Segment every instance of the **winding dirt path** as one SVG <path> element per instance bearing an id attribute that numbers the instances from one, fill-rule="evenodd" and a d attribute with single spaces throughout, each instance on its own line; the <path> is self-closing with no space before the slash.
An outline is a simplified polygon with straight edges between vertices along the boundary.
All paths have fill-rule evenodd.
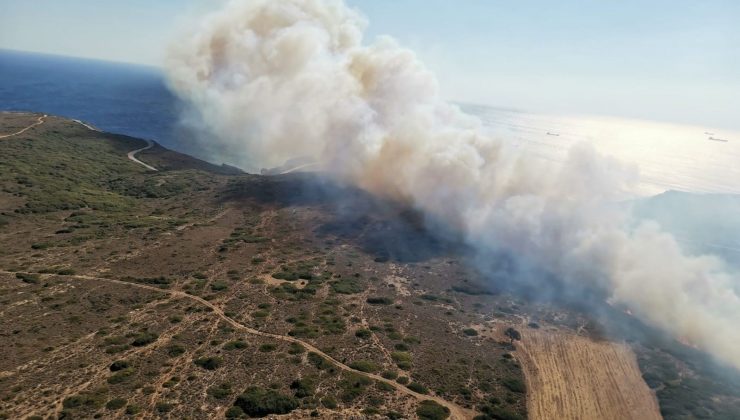
<path id="1" fill-rule="evenodd" d="M 147 146 L 130 152 L 127 155 L 128 159 L 134 162 L 143 166 L 149 170 L 154 171 L 159 171 L 152 166 L 145 163 L 136 158 L 137 154 L 146 150 L 148 150 L 154 147 L 154 142 L 150 140 L 144 140 L 147 142 Z"/>
<path id="2" fill-rule="evenodd" d="M 159 171 L 156 168 L 143 162 L 136 157 L 137 154 L 146 150 L 148 150 L 154 147 L 154 142 L 150 140 L 145 140 L 147 144 L 145 147 L 132 151 L 127 154 L 127 158 L 132 161 L 138 164 L 143 166 L 151 171 Z M 80 120 L 71 120 L 83 126 L 89 130 L 97 132 L 102 132 L 102 131 Z"/>
<path id="3" fill-rule="evenodd" d="M 80 275 L 67 275 L 41 274 L 41 278 L 56 277 L 81 280 L 101 281 L 125 286 L 138 288 L 160 293 L 168 294 L 172 297 L 188 299 L 196 302 L 211 309 L 213 313 L 236 329 L 253 335 L 301 345 L 309 351 L 319 355 L 340 369 L 349 372 L 388 384 L 400 392 L 421 401 L 432 400 L 450 410 L 450 419 L 457 420 L 472 419 L 477 414 L 474 410 L 466 409 L 439 397 L 417 393 L 394 381 L 386 379 L 378 375 L 355 370 L 330 356 L 311 344 L 293 337 L 280 335 L 257 330 L 246 326 L 227 316 L 220 307 L 200 297 L 188 294 L 182 291 L 162 289 L 147 285 L 112 279 Z M 14 275 L 17 273 L 0 270 L 1 274 Z"/>
<path id="4" fill-rule="evenodd" d="M 44 123 L 45 119 L 49 116 L 46 113 L 38 118 L 36 122 L 25 128 L 14 133 L 5 135 L 0 135 L 0 139 L 8 138 L 14 136 L 19 135 L 31 129 Z"/>

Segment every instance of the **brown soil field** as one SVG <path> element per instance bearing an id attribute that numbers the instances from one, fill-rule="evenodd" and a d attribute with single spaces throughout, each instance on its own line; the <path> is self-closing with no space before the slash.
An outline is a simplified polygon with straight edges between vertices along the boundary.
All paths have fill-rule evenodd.
<path id="1" fill-rule="evenodd" d="M 518 344 L 518 357 L 523 365 L 528 389 L 528 413 L 531 420 L 558 419 L 638 419 L 642 420 L 661 419 L 656 398 L 642 378 L 634 353 L 627 345 L 606 341 L 596 341 L 566 332 L 528 329 L 522 332 L 522 342 Z"/>

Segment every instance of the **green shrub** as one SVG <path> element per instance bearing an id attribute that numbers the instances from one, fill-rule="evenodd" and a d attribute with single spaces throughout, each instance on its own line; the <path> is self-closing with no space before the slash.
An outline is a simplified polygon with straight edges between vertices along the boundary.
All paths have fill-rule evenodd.
<path id="1" fill-rule="evenodd" d="M 110 384 L 118 384 L 127 381 L 135 372 L 134 367 L 128 367 L 118 371 L 109 377 L 106 381 Z"/>
<path id="2" fill-rule="evenodd" d="M 331 287 L 334 292 L 340 294 L 355 294 L 363 292 L 365 290 L 365 286 L 358 280 L 354 278 L 347 278 L 331 283 Z"/>
<path id="3" fill-rule="evenodd" d="M 141 347 L 145 346 L 154 342 L 158 339 L 158 335 L 151 332 L 145 331 L 138 334 L 134 339 L 131 344 L 132 346 L 137 347 Z"/>
<path id="4" fill-rule="evenodd" d="M 306 351 L 304 347 L 301 344 L 297 343 L 291 343 L 289 348 L 288 353 L 292 355 L 296 355 L 304 353 Z"/>
<path id="5" fill-rule="evenodd" d="M 171 357 L 176 357 L 181 355 L 185 353 L 186 349 L 182 346 L 178 344 L 173 344 L 167 347 L 167 354 Z"/>
<path id="6" fill-rule="evenodd" d="M 463 330 L 463 334 L 464 334 L 467 336 L 473 337 L 474 336 L 478 336 L 478 331 L 472 328 L 468 328 Z"/>
<path id="7" fill-rule="evenodd" d="M 129 362 L 122 360 L 117 360 L 112 363 L 109 367 L 110 371 L 115 372 L 123 370 L 130 367 L 130 366 Z"/>
<path id="8" fill-rule="evenodd" d="M 325 370 L 333 368 L 332 363 L 327 360 L 322 356 L 318 354 L 313 352 L 308 352 L 308 360 L 313 366 L 319 370 Z"/>
<path id="9" fill-rule="evenodd" d="M 480 409 L 485 415 L 481 417 L 486 420 L 488 419 L 507 420 L 524 420 L 525 417 L 504 407 L 485 406 Z"/>
<path id="10" fill-rule="evenodd" d="M 304 377 L 291 383 L 290 388 L 294 390 L 296 398 L 304 398 L 309 397 L 313 395 L 315 391 L 315 385 L 313 379 L 308 377 Z"/>
<path id="11" fill-rule="evenodd" d="M 393 300 L 389 298 L 385 297 L 368 297 L 366 300 L 367 303 L 373 305 L 391 305 L 393 302 Z"/>
<path id="12" fill-rule="evenodd" d="M 220 281 L 216 281 L 211 284 L 211 290 L 216 291 L 221 291 L 226 290 L 228 289 L 228 285 L 225 283 Z"/>
<path id="13" fill-rule="evenodd" d="M 381 391 L 386 392 L 391 392 L 395 391 L 395 387 L 385 382 L 381 381 L 377 381 L 376 383 L 376 387 Z"/>
<path id="14" fill-rule="evenodd" d="M 221 367 L 223 363 L 223 359 L 219 357 L 202 357 L 195 360 L 194 363 L 198 366 L 204 369 L 209 370 L 215 370 Z"/>
<path id="15" fill-rule="evenodd" d="M 412 358 L 411 354 L 407 352 L 396 351 L 391 354 L 392 358 L 399 368 L 406 370 L 411 367 L 411 362 Z"/>
<path id="16" fill-rule="evenodd" d="M 265 310 L 260 310 L 253 312 L 252 315 L 255 318 L 265 318 L 269 316 L 269 312 Z"/>
<path id="17" fill-rule="evenodd" d="M 274 344 L 264 344 L 259 347 L 259 351 L 262 352 L 266 352 L 264 353 L 275 351 L 277 348 L 278 347 Z"/>
<path id="18" fill-rule="evenodd" d="M 363 360 L 358 360 L 349 364 L 350 369 L 351 368 L 362 372 L 371 373 L 379 371 L 379 366 L 371 361 Z"/>
<path id="19" fill-rule="evenodd" d="M 417 408 L 416 412 L 420 420 L 443 420 L 449 417 L 451 411 L 446 407 L 442 406 L 434 401 L 430 400 L 425 400 L 420 403 L 418 408 Z"/>
<path id="20" fill-rule="evenodd" d="M 398 377 L 398 373 L 394 371 L 385 371 L 381 373 L 381 376 L 386 379 L 393 380 L 394 380 Z"/>
<path id="21" fill-rule="evenodd" d="M 233 418 L 239 418 L 245 415 L 244 411 L 239 407 L 237 406 L 232 406 L 226 411 L 225 416 L 225 417 L 230 419 Z"/>
<path id="22" fill-rule="evenodd" d="M 504 386 L 513 392 L 519 393 L 523 393 L 526 391 L 526 387 L 524 383 L 520 379 L 516 378 L 507 378 L 502 381 Z"/>
<path id="23" fill-rule="evenodd" d="M 339 406 L 335 398 L 331 396 L 327 396 L 321 399 L 321 404 L 326 408 L 331 409 L 335 409 Z"/>
<path id="24" fill-rule="evenodd" d="M 122 398 L 116 398 L 107 402 L 106 407 L 106 409 L 111 410 L 117 410 L 122 408 L 127 405 L 127 400 Z"/>
<path id="25" fill-rule="evenodd" d="M 216 399 L 224 399 L 228 397 L 231 393 L 232 389 L 229 383 L 224 382 L 224 383 L 207 388 L 207 394 Z"/>
<path id="26" fill-rule="evenodd" d="M 366 329 L 360 329 L 355 332 L 355 336 L 362 339 L 366 339 L 371 337 L 372 336 L 372 332 L 370 330 Z"/>
<path id="27" fill-rule="evenodd" d="M 416 382 L 413 382 L 406 386 L 411 390 L 418 393 L 422 394 L 426 394 L 428 393 L 428 389 L 422 385 Z"/>
<path id="28" fill-rule="evenodd" d="M 397 383 L 404 385 L 409 383 L 409 378 L 404 376 L 400 376 L 402 377 L 398 377 L 396 380 Z"/>
<path id="29" fill-rule="evenodd" d="M 166 413 L 171 411 L 174 407 L 174 405 L 169 403 L 163 402 L 158 402 L 155 406 L 156 411 L 160 413 Z"/>
<path id="30" fill-rule="evenodd" d="M 240 408 L 246 415 L 254 417 L 263 417 L 272 414 L 287 414 L 294 410 L 299 406 L 298 402 L 294 397 L 281 394 L 274 390 L 267 390 L 256 387 L 250 387 L 242 394 L 237 397 L 234 405 Z"/>
<path id="31" fill-rule="evenodd" d="M 347 403 L 351 402 L 364 393 L 366 387 L 372 383 L 372 380 L 362 375 L 352 373 L 348 373 L 343 380 L 339 381 L 340 393 L 340 398 Z"/>
<path id="32" fill-rule="evenodd" d="M 102 407 L 106 404 L 108 390 L 105 388 L 100 388 L 92 391 L 66 398 L 63 400 L 62 404 L 65 409 L 72 409 L 81 407 L 97 409 Z"/>
<path id="33" fill-rule="evenodd" d="M 243 349 L 248 347 L 247 343 L 239 339 L 240 340 L 236 340 L 228 342 L 223 346 L 223 350 L 230 351 L 238 349 Z"/>
<path id="34" fill-rule="evenodd" d="M 38 284 L 40 280 L 40 279 L 39 275 L 35 274 L 20 273 L 16 273 L 15 276 L 23 282 L 29 284 Z"/>

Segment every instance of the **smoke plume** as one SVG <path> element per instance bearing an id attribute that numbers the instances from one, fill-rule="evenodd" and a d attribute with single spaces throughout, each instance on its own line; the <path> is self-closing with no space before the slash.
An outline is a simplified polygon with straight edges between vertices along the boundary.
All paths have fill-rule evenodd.
<path id="1" fill-rule="evenodd" d="M 193 109 L 191 115 L 209 135 L 211 146 L 248 168 L 274 167 L 294 157 L 313 157 L 330 175 L 379 195 L 406 202 L 424 213 L 429 221 L 460 232 L 481 255 L 505 254 L 562 280 L 568 288 L 593 287 L 607 292 L 611 303 L 627 306 L 639 318 L 702 347 L 720 359 L 740 368 L 740 299 L 720 259 L 710 256 L 686 256 L 673 237 L 651 224 L 630 225 L 627 214 L 612 204 L 637 182 L 636 170 L 600 155 L 586 145 L 574 148 L 564 166 L 527 158 L 484 132 L 479 121 L 440 99 L 436 79 L 414 54 L 386 36 L 368 44 L 363 43 L 364 18 L 339 0 L 234 0 L 205 18 L 172 46 L 168 63 L 169 80 L 174 91 Z"/>

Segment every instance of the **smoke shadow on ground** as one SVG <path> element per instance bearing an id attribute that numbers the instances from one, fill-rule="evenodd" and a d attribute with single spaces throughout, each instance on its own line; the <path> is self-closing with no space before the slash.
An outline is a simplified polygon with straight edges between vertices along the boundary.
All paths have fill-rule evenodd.
<path id="1" fill-rule="evenodd" d="M 439 230 L 431 231 L 423 215 L 404 204 L 380 198 L 358 188 L 341 184 L 317 173 L 296 173 L 276 176 L 262 176 L 252 175 L 235 178 L 220 197 L 223 202 L 250 201 L 262 205 L 284 208 L 312 207 L 321 209 L 329 218 L 312 229 L 318 238 L 334 237 L 346 242 L 356 244 L 365 252 L 373 256 L 377 262 L 417 263 L 440 257 L 464 256 L 473 252 L 457 235 Z"/>

